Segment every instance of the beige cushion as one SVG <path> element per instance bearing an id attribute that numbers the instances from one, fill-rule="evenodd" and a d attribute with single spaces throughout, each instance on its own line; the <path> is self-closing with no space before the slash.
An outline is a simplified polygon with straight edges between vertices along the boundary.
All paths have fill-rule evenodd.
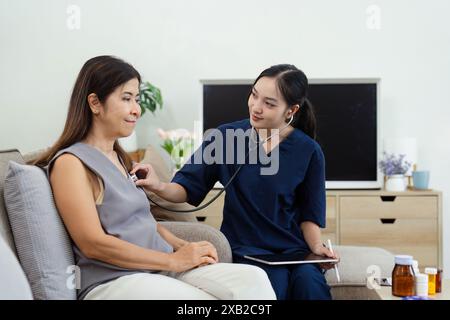
<path id="1" fill-rule="evenodd" d="M 331 286 L 366 286 L 367 282 L 367 277 L 371 275 L 375 270 L 379 270 L 380 274 L 379 277 L 390 277 L 394 266 L 394 255 L 390 252 L 384 249 L 376 247 L 350 246 L 343 246 L 337 245 L 334 248 L 340 257 L 340 261 L 338 265 L 338 270 L 340 275 L 341 283 L 337 282 L 335 271 L 331 269 L 326 272 L 327 283 Z"/>
<path id="2" fill-rule="evenodd" d="M 50 147 L 46 147 L 48 148 L 43 148 L 38 150 L 29 152 L 22 155 L 25 163 L 29 163 L 32 160 L 34 160 L 44 152 L 50 149 Z"/>
<path id="3" fill-rule="evenodd" d="M 158 153 L 153 146 L 149 145 L 146 149 L 144 156 L 140 163 L 151 164 L 161 181 L 166 182 L 170 182 L 172 178 L 172 175 L 162 156 Z M 196 216 L 192 213 L 175 213 L 161 208 L 150 202 L 152 215 L 159 221 L 181 221 L 196 222 Z M 187 210 L 196 208 L 186 203 L 173 203 L 165 200 L 150 191 L 148 194 L 152 200 L 161 205 L 170 209 L 181 210 Z"/>

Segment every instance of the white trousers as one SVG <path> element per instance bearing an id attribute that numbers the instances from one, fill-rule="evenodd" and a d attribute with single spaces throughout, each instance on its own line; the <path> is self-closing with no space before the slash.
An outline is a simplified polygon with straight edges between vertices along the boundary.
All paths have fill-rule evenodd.
<path id="1" fill-rule="evenodd" d="M 96 287 L 85 296 L 85 300 L 93 300 L 97 299 L 106 300 L 211 300 L 219 299 L 228 300 L 275 300 L 276 296 L 266 273 L 263 269 L 252 265 L 227 263 L 216 263 L 180 273 L 173 273 L 169 275 L 145 273 L 138 273 L 121 277 Z"/>

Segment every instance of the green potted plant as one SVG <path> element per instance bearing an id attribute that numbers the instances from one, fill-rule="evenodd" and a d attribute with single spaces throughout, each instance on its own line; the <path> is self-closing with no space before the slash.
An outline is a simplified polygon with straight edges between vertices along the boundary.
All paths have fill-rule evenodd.
<path id="1" fill-rule="evenodd" d="M 140 89 L 140 100 L 141 112 L 141 116 L 148 110 L 153 113 L 159 108 L 162 109 L 163 101 L 160 89 L 156 87 L 146 80 L 145 82 L 142 82 Z"/>

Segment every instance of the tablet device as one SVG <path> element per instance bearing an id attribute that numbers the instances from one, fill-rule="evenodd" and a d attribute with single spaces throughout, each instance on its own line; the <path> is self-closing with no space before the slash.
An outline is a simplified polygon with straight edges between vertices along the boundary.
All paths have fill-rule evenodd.
<path id="1" fill-rule="evenodd" d="M 329 258 L 325 256 L 321 256 L 310 253 L 293 253 L 289 254 L 272 254 L 250 255 L 245 255 L 244 258 L 266 264 L 271 265 L 297 264 L 316 263 L 336 263 L 340 261 L 337 259 Z"/>

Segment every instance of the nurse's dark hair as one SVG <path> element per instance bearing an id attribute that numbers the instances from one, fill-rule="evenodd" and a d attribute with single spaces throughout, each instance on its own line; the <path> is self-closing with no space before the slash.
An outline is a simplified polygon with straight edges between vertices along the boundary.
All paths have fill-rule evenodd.
<path id="1" fill-rule="evenodd" d="M 105 102 L 109 95 L 118 87 L 133 79 L 137 79 L 140 85 L 141 80 L 141 76 L 135 68 L 123 60 L 116 57 L 104 55 L 95 57 L 90 59 L 85 62 L 80 71 L 74 85 L 71 96 L 64 128 L 62 133 L 55 143 L 36 158 L 28 161 L 28 164 L 33 164 L 42 167 L 46 166 L 58 151 L 84 139 L 87 135 L 92 125 L 93 115 L 88 103 L 88 97 L 91 93 L 95 93 L 101 103 Z M 128 154 L 125 152 L 116 140 L 114 143 L 113 148 L 122 159 L 129 172 L 132 168 L 132 161 Z"/>
<path id="2" fill-rule="evenodd" d="M 264 77 L 275 78 L 277 82 L 278 88 L 288 106 L 291 107 L 298 104 L 301 108 L 295 113 L 292 125 L 302 131 L 315 140 L 316 138 L 316 119 L 313 106 L 307 97 L 308 89 L 308 80 L 306 76 L 303 72 L 293 65 L 287 64 L 278 64 L 264 70 L 256 79 L 253 84 L 253 86 L 257 83 L 260 78 Z"/>

